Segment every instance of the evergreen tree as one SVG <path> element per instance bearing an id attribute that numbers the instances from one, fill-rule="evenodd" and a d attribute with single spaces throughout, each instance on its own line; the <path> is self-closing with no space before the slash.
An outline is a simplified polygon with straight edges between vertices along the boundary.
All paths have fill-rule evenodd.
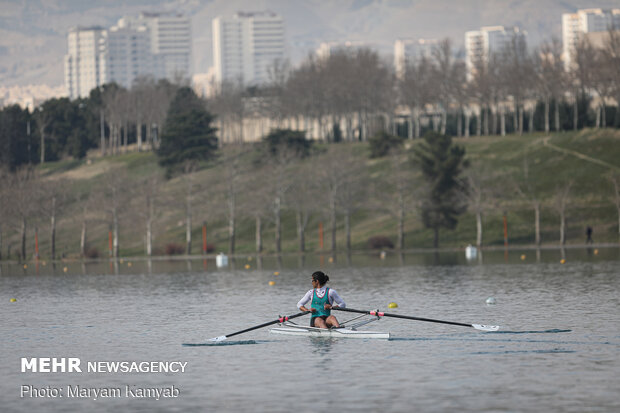
<path id="1" fill-rule="evenodd" d="M 187 162 L 195 162 L 206 161 L 214 157 L 218 146 L 218 140 L 215 134 L 216 128 L 212 127 L 213 117 L 206 109 L 203 101 L 188 87 L 183 87 L 178 90 L 170 106 L 162 133 L 160 146 L 157 151 L 160 165 L 166 168 L 167 175 L 171 176 L 175 171 L 180 171 Z"/>
<path id="2" fill-rule="evenodd" d="M 464 159 L 465 155 L 465 148 L 452 144 L 451 137 L 433 132 L 428 132 L 424 137 L 424 142 L 418 146 L 414 148 L 414 160 L 419 166 L 428 186 L 422 205 L 422 216 L 425 227 L 434 230 L 434 247 L 439 248 L 439 228 L 454 229 L 458 222 L 458 216 L 466 210 L 463 194 L 466 189 L 464 182 L 460 178 L 461 173 L 468 165 L 468 161 Z"/>
<path id="3" fill-rule="evenodd" d="M 5 167 L 13 171 L 22 164 L 36 163 L 38 147 L 34 134 L 34 124 L 27 109 L 23 109 L 16 105 L 11 105 L 0 110 L 0 168 Z"/>

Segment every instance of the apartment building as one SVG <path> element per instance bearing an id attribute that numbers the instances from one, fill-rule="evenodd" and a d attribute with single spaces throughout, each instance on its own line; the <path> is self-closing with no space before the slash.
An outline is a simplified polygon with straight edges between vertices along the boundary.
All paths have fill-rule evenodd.
<path id="1" fill-rule="evenodd" d="M 143 26 L 147 28 L 149 33 L 151 52 L 160 61 L 163 66 L 163 76 L 171 81 L 180 78 L 191 78 L 192 74 L 191 33 L 191 23 L 189 17 L 174 12 L 166 13 L 146 13 L 144 12 L 132 20 L 131 24 L 138 27 Z"/>
<path id="2" fill-rule="evenodd" d="M 65 85 L 70 98 L 87 97 L 92 89 L 109 82 L 114 82 L 129 89 L 137 76 L 150 75 L 157 79 L 166 78 L 172 81 L 182 78 L 191 78 L 191 32 L 189 19 L 177 14 L 163 14 L 143 13 L 136 17 L 124 17 L 113 27 L 106 29 L 100 27 L 71 29 L 68 35 L 68 52 L 65 58 Z"/>
<path id="3" fill-rule="evenodd" d="M 481 27 L 480 30 L 465 32 L 465 39 L 467 77 L 470 81 L 474 76 L 476 64 L 481 61 L 488 63 L 490 54 L 494 52 L 500 52 L 515 36 L 522 37 L 526 37 L 526 32 L 522 31 L 517 27 L 512 27 L 506 28 L 502 26 L 490 26 L 486 27 Z"/>
<path id="4" fill-rule="evenodd" d="M 583 35 L 590 33 L 603 32 L 612 28 L 616 30 L 620 30 L 620 9 L 616 9 L 606 10 L 597 8 L 591 9 L 583 9 L 579 10 L 575 13 L 566 13 L 562 15 L 563 58 L 567 71 L 571 66 L 574 59 L 575 47 Z"/>
<path id="5" fill-rule="evenodd" d="M 65 71 L 65 86 L 69 97 L 73 98 L 84 97 L 88 96 L 91 90 L 105 82 L 105 75 L 103 72 L 104 65 L 103 65 L 106 30 L 101 27 L 78 27 L 70 30 L 67 37 L 68 45 L 68 52 L 64 59 Z"/>
<path id="6" fill-rule="evenodd" d="M 212 21 L 213 39 L 213 57 L 215 72 L 215 80 L 218 84 L 225 80 L 234 81 L 241 81 L 244 85 L 260 84 L 268 82 L 270 78 L 269 73 L 275 62 L 285 60 L 285 45 L 284 22 L 281 16 L 270 11 L 251 13 L 238 12 L 231 18 L 217 17 Z"/>
<path id="7" fill-rule="evenodd" d="M 397 39 L 394 45 L 394 61 L 395 73 L 399 78 L 403 76 L 407 64 L 421 58 L 431 58 L 433 50 L 440 42 L 436 39 Z"/>

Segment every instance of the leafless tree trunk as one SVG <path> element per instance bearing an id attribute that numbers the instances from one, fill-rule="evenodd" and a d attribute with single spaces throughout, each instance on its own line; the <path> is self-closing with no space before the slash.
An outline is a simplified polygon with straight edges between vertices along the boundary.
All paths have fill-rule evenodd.
<path id="1" fill-rule="evenodd" d="M 51 217 L 50 216 L 51 223 L 51 259 L 55 261 L 56 251 L 56 200 L 57 200 L 56 196 L 52 196 Z"/>
<path id="2" fill-rule="evenodd" d="M 26 259 L 26 254 L 27 256 L 26 249 L 26 229 L 27 227 L 26 222 L 26 218 L 27 217 L 23 216 L 21 222 L 21 258 L 24 262 Z"/>
<path id="3" fill-rule="evenodd" d="M 554 205 L 559 214 L 560 218 L 560 244 L 565 246 L 566 240 L 566 210 L 569 203 L 570 197 L 570 190 L 572 186 L 572 181 L 569 182 L 558 188 L 556 192 Z"/>
<path id="4" fill-rule="evenodd" d="M 614 189 L 614 202 L 617 210 L 618 218 L 618 232 L 619 242 L 620 240 L 620 175 L 617 174 L 613 176 L 612 175 L 611 179 Z"/>
<path id="5" fill-rule="evenodd" d="M 541 231 L 540 220 L 540 215 L 541 203 L 536 198 L 533 202 L 533 204 L 535 215 L 535 243 L 538 247 L 541 243 L 541 236 L 540 229 Z"/>
<path id="6" fill-rule="evenodd" d="M 194 165 L 190 164 L 186 164 L 185 169 L 185 190 L 186 188 L 185 197 L 185 221 L 186 243 L 186 254 L 191 256 L 192 246 L 192 210 L 193 194 L 194 190 L 193 185 L 193 179 Z"/>
<path id="7" fill-rule="evenodd" d="M 80 255 L 83 259 L 85 257 L 87 240 L 87 221 L 85 217 L 84 217 L 82 221 L 82 227 L 80 241 Z"/>
<path id="8" fill-rule="evenodd" d="M 258 254 L 262 253 L 263 248 L 262 239 L 262 218 L 260 214 L 256 214 L 255 219 L 255 225 L 256 247 L 256 251 Z"/>

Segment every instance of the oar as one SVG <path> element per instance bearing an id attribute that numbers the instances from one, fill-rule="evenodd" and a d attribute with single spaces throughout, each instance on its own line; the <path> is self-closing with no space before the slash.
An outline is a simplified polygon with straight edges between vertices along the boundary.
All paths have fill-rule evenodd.
<path id="1" fill-rule="evenodd" d="M 381 312 L 373 310 L 368 311 L 364 310 L 357 310 L 349 308 L 343 308 L 335 307 L 331 309 L 334 310 L 351 312 L 371 315 L 381 317 L 389 317 L 413 320 L 446 324 L 453 325 L 468 327 L 472 327 L 478 330 L 487 331 L 495 331 L 499 330 L 500 326 L 496 326 L 476 324 L 470 324 L 448 321 L 417 317 L 388 313 Z"/>
<path id="2" fill-rule="evenodd" d="M 306 311 L 302 312 L 289 316 L 280 316 L 278 319 L 271 321 L 252 327 L 239 331 L 230 334 L 217 337 L 211 339 L 208 341 L 213 341 L 217 342 L 225 340 L 230 337 L 237 335 L 257 329 L 265 327 L 274 324 L 281 323 L 288 320 L 302 316 L 310 312 Z"/>

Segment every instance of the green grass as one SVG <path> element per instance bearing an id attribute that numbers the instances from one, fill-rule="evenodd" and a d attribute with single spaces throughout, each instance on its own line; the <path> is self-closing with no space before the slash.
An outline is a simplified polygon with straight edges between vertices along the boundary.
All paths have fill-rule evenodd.
<path id="1" fill-rule="evenodd" d="M 596 242 L 618 242 L 618 217 L 613 201 L 613 188 L 608 178 L 620 168 L 620 130 L 607 129 L 551 134 L 548 143 L 616 166 L 611 168 L 557 150 L 544 144 L 545 134 L 476 137 L 455 139 L 455 143 L 464 146 L 472 167 L 481 168 L 488 176 L 488 184 L 496 194 L 494 201 L 489 203 L 484 215 L 484 245 L 503 245 L 503 213 L 507 216 L 510 245 L 528 245 L 534 242 L 534 213 L 530 203 L 515 192 L 514 183 L 522 180 L 525 161 L 542 203 L 542 238 L 544 244 L 557 245 L 559 238 L 559 216 L 553 205 L 557 189 L 569 181 L 573 183 L 568 211 L 568 243 L 577 244 L 585 241 L 585 226 L 592 225 Z M 104 191 L 106 169 L 125 168 L 126 174 L 128 203 L 121 211 L 120 245 L 122 256 L 144 255 L 144 220 L 141 214 L 144 208 L 141 190 L 145 177 L 163 173 L 153 152 L 143 152 L 79 161 L 67 160 L 38 166 L 45 179 L 64 177 L 71 181 L 67 199 L 58 218 L 57 252 L 69 257 L 78 255 L 84 197 L 78 199 L 77 195 Z M 207 220 L 208 242 L 215 245 L 216 252 L 228 250 L 228 234 L 225 198 L 213 194 L 214 188 L 223 184 L 224 165 L 220 162 L 213 162 L 195 175 L 194 181 L 202 189 L 195 195 L 193 225 L 193 253 L 201 252 L 202 222 Z M 162 252 L 168 243 L 185 244 L 183 196 L 183 179 L 176 178 L 163 183 L 159 191 L 161 201 L 154 227 L 154 248 Z M 396 242 L 396 220 L 393 216 L 361 207 L 352 217 L 352 247 L 357 250 L 367 249 L 367 239 L 374 235 L 386 235 Z M 383 177 L 391 172 L 389 159 L 370 159 L 367 143 L 345 143 L 337 145 L 317 145 L 317 156 L 330 150 L 352 153 L 360 164 L 365 165 L 372 179 Z M 96 203 L 89 206 L 88 244 L 98 249 L 102 257 L 107 257 L 109 217 Z M 455 231 L 440 230 L 440 247 L 461 247 L 476 241 L 476 223 L 472 212 L 463 214 Z M 428 248 L 432 246 L 432 231 L 424 227 L 415 208 L 411 206 L 406 219 L 405 249 Z M 240 214 L 237 221 L 237 253 L 250 254 L 255 252 L 254 217 Z M 318 225 L 323 221 L 325 250 L 330 248 L 330 229 L 326 215 L 317 213 L 311 217 L 306 233 L 306 248 L 310 252 L 319 250 Z M 33 251 L 33 228 L 38 226 L 41 257 L 49 255 L 49 220 L 42 215 L 35 215 L 29 221 L 28 246 L 29 256 Z M 284 252 L 297 252 L 298 246 L 294 211 L 284 209 L 282 217 L 282 248 Z M 20 247 L 17 227 L 3 226 L 3 259 L 10 244 L 13 258 Z M 266 217 L 263 221 L 263 242 L 265 254 L 275 250 L 273 221 Z M 337 244 L 339 251 L 345 247 L 344 220 L 340 214 L 337 230 Z M 242 162 L 252 171 L 254 156 L 247 155 Z M 309 160 L 321 168 L 320 157 Z M 411 172 L 411 180 L 419 179 L 419 172 Z M 418 145 L 420 140 L 408 142 L 408 147 Z"/>

